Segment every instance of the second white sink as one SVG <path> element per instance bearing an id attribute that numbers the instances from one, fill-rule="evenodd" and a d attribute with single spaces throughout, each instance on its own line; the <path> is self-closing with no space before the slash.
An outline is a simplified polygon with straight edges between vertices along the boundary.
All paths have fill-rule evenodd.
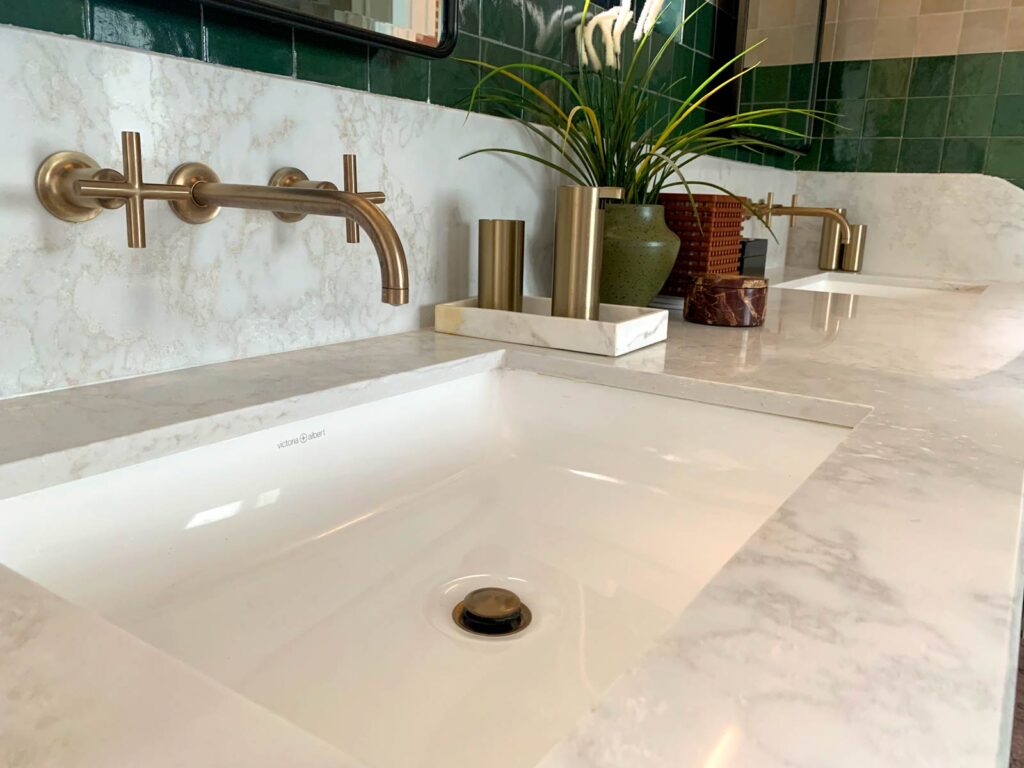
<path id="1" fill-rule="evenodd" d="M 910 298 L 942 294 L 955 295 L 975 295 L 984 291 L 987 285 L 962 283 L 940 280 L 855 274 L 851 273 L 825 272 L 806 277 L 779 283 L 776 287 L 810 291 L 890 298 Z"/>

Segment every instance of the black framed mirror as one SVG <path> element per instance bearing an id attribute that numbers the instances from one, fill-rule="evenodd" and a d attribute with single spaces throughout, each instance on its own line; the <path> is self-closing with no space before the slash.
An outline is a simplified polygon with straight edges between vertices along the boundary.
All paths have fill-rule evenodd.
<path id="1" fill-rule="evenodd" d="M 269 20 L 283 22 L 348 39 L 438 59 L 447 56 L 453 51 L 457 36 L 458 0 L 207 0 L 208 3 L 240 11 Z"/>

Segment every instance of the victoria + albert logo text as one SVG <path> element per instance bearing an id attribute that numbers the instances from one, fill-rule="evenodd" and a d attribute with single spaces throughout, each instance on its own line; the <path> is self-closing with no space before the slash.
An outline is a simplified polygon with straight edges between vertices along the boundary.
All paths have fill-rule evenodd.
<path id="1" fill-rule="evenodd" d="M 326 430 L 321 428 L 319 431 L 304 432 L 294 437 L 286 439 L 278 443 L 279 449 L 307 443 L 325 436 Z"/>

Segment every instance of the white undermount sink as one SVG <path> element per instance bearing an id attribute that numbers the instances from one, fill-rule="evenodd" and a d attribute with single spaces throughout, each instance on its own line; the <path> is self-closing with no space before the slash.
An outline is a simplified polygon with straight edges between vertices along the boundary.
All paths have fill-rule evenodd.
<path id="1" fill-rule="evenodd" d="M 0 503 L 0 562 L 123 628 L 364 762 L 369 768 L 466 768 L 482 764 L 502 768 L 534 765 L 681 614 L 698 592 L 848 433 L 847 428 L 554 378 L 523 371 L 501 369 L 480 373 L 6 500 Z M 486 585 L 510 588 L 533 610 L 533 623 L 518 635 L 503 638 L 472 637 L 450 620 L 453 607 L 469 590 Z"/>
<path id="2" fill-rule="evenodd" d="M 777 284 L 777 287 L 809 291 L 892 298 L 909 298 L 942 294 L 953 295 L 974 295 L 983 292 L 988 285 L 963 283 L 940 280 L 834 272 L 825 272 Z"/>

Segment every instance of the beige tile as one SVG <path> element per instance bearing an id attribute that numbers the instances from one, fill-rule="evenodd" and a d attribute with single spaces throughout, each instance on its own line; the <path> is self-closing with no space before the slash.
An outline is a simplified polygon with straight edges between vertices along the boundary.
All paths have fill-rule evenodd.
<path id="1" fill-rule="evenodd" d="M 817 25 L 806 25 L 802 26 L 794 27 L 793 50 L 792 63 L 810 63 L 814 61 L 817 41 Z"/>
<path id="2" fill-rule="evenodd" d="M 836 30 L 836 23 L 826 23 L 823 33 L 821 52 L 821 57 L 823 61 L 830 61 L 834 60 L 834 54 Z"/>
<path id="3" fill-rule="evenodd" d="M 872 59 L 914 57 L 917 35 L 918 17 L 898 18 L 879 20 L 873 43 Z"/>
<path id="4" fill-rule="evenodd" d="M 915 17 L 920 14 L 921 0 L 881 0 L 878 13 L 879 17 Z"/>
<path id="5" fill-rule="evenodd" d="M 1024 51 L 1024 5 L 1010 9 L 1006 45 L 1006 50 L 1011 51 Z"/>
<path id="6" fill-rule="evenodd" d="M 838 6 L 839 0 L 823 0 L 826 4 L 826 22 L 835 22 L 838 17 Z"/>
<path id="7" fill-rule="evenodd" d="M 963 13 L 958 13 L 921 15 L 918 19 L 915 48 L 915 56 L 953 55 L 958 51 Z"/>
<path id="8" fill-rule="evenodd" d="M 840 0 L 838 11 L 838 19 L 840 22 L 854 19 L 867 19 L 877 17 L 880 0 Z"/>
<path id="9" fill-rule="evenodd" d="M 964 10 L 964 0 L 921 0 L 921 14 L 945 13 Z"/>
<path id="10" fill-rule="evenodd" d="M 796 0 L 760 0 L 760 6 L 758 18 L 758 26 L 765 29 L 791 26 L 795 22 Z"/>
<path id="11" fill-rule="evenodd" d="M 793 27 L 766 30 L 766 42 L 760 46 L 754 54 L 755 58 L 760 61 L 762 66 L 771 66 L 784 65 L 793 63 Z"/>
<path id="12" fill-rule="evenodd" d="M 1010 6 L 1010 0 L 966 0 L 966 7 L 967 11 L 974 10 L 989 9 L 1006 8 Z"/>
<path id="13" fill-rule="evenodd" d="M 878 19 L 871 18 L 869 19 L 858 19 L 839 23 L 837 26 L 834 50 L 834 60 L 848 60 L 867 59 L 871 57 L 875 32 Z"/>
<path id="14" fill-rule="evenodd" d="M 1006 43 L 1009 12 L 1008 8 L 994 10 L 971 11 L 963 13 L 963 23 L 958 51 L 964 53 L 997 52 L 1003 51 Z"/>
<path id="15" fill-rule="evenodd" d="M 1011 0 L 1011 6 L 1014 7 L 1024 7 L 1024 0 Z"/>
<path id="16" fill-rule="evenodd" d="M 797 0 L 796 4 L 795 25 L 817 25 L 821 4 L 821 0 Z"/>

